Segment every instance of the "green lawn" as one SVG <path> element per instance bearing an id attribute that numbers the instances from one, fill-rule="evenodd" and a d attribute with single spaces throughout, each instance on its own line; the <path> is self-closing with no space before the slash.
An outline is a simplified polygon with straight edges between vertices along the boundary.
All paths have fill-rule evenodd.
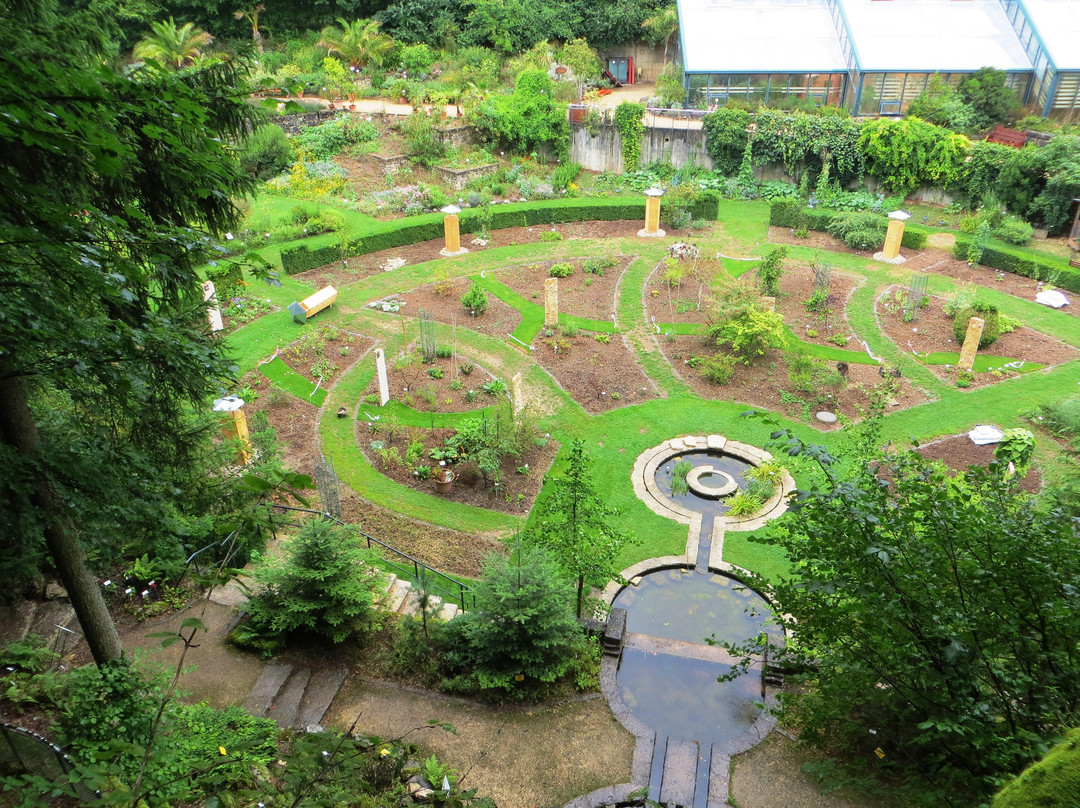
<path id="1" fill-rule="evenodd" d="M 595 484 L 603 497 L 618 509 L 617 525 L 638 537 L 638 543 L 625 550 L 621 561 L 628 564 L 653 556 L 683 553 L 687 527 L 653 513 L 635 496 L 629 479 L 639 453 L 675 435 L 717 433 L 758 446 L 767 445 L 772 425 L 739 416 L 748 408 L 731 401 L 703 401 L 677 376 L 655 344 L 655 328 L 645 320 L 641 291 L 646 277 L 666 255 L 671 239 L 624 238 L 601 241 L 571 240 L 496 248 L 451 259 L 427 262 L 341 284 L 338 303 L 307 325 L 294 324 L 286 310 L 269 314 L 229 335 L 227 344 L 244 372 L 320 324 L 331 323 L 381 340 L 389 358 L 401 351 L 400 319 L 367 309 L 368 302 L 430 282 L 436 270 L 448 277 L 471 277 L 490 294 L 520 311 L 523 320 L 512 335 L 486 334 L 462 326 L 455 331 L 458 348 L 500 379 L 521 372 L 530 400 L 541 402 L 543 426 L 562 446 L 554 468 L 557 474 L 573 438 L 583 439 L 595 463 Z M 544 306 L 509 289 L 490 271 L 525 262 L 617 254 L 636 256 L 620 280 L 617 296 L 618 330 L 659 392 L 649 400 L 596 415 L 587 414 L 522 348 L 543 330 Z M 889 285 L 904 282 L 905 274 L 895 268 L 847 254 L 827 255 L 830 264 L 865 279 L 851 295 L 847 318 L 858 340 L 845 347 L 802 344 L 806 351 L 831 361 L 873 363 L 861 342 L 928 394 L 930 402 L 883 417 L 883 436 L 889 440 L 925 439 L 966 430 L 983 421 L 1009 427 L 1021 424 L 1020 414 L 1041 402 L 1065 397 L 1080 380 L 1080 360 L 1051 369 L 1028 365 L 1024 373 L 991 386 L 964 391 L 936 377 L 922 362 L 950 362 L 944 354 L 919 360 L 890 342 L 878 327 L 873 303 Z M 528 525 L 528 518 L 458 504 L 402 486 L 381 475 L 355 447 L 354 418 L 321 418 L 319 432 L 323 452 L 332 458 L 342 480 L 369 500 L 424 523 L 506 537 Z M 483 412 L 508 414 L 509 402 L 481 396 L 471 413 L 426 413 L 392 402 L 384 411 L 360 401 L 374 374 L 374 362 L 362 360 L 332 387 L 308 398 L 312 385 L 276 360 L 260 368 L 275 384 L 312 403 L 325 395 L 324 412 L 343 406 L 366 423 L 367 413 L 385 415 L 411 427 L 452 426 Z M 722 252 L 728 274 L 742 274 L 757 263 L 733 260 L 767 253 L 767 204 L 724 201 L 715 228 L 690 238 L 708 258 Z M 1080 319 L 989 289 L 979 295 L 1031 326 L 1080 347 Z M 786 572 L 786 561 L 772 546 L 751 542 L 747 534 L 728 532 L 725 541 L 725 559 L 773 578 Z M 780 417 L 779 421 L 805 439 L 835 448 L 838 433 L 820 433 L 809 426 Z M 265 295 L 280 306 L 310 293 L 310 287 L 285 277 L 283 287 Z M 609 321 L 587 320 L 562 311 L 560 325 L 614 334 L 617 328 Z M 269 215 L 286 215 L 296 201 L 273 197 L 259 201 L 259 210 Z M 386 225 L 347 211 L 346 224 L 360 234 L 378 231 Z M 928 289 L 934 294 L 949 294 L 957 287 L 951 279 L 931 275 Z M 788 247 L 788 258 L 805 261 L 823 257 L 816 249 Z M 1009 358 L 979 355 L 975 371 L 997 366 Z M 661 332 L 695 333 L 695 326 L 660 323 Z M 441 344 L 451 337 L 450 326 L 435 326 Z M 337 236 L 320 236 L 304 242 L 316 247 Z M 277 245 L 263 254 L 273 260 L 286 245 Z M 412 340 L 416 337 L 415 320 L 406 319 Z"/>

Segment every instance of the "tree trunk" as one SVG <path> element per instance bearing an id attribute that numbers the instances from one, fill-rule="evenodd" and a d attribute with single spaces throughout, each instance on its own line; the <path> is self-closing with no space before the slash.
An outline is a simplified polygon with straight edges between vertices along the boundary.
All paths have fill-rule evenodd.
<path id="1" fill-rule="evenodd" d="M 77 540 L 75 527 L 67 513 L 65 504 L 45 473 L 37 473 L 33 482 L 31 501 L 45 517 L 44 538 L 79 620 L 95 662 L 99 665 L 121 658 L 123 652 L 122 645 L 95 578 L 87 569 L 85 555 Z M 0 440 L 13 447 L 22 455 L 32 461 L 38 458 L 40 448 L 39 436 L 20 378 L 12 375 L 9 361 L 0 361 Z"/>

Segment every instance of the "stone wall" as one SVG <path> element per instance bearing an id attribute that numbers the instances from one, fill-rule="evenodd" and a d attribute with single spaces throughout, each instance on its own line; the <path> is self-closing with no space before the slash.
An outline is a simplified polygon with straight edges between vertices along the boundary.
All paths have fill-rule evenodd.
<path id="1" fill-rule="evenodd" d="M 657 161 L 670 161 L 676 168 L 691 162 L 710 168 L 714 165 L 705 150 L 705 135 L 702 129 L 680 128 L 679 121 L 668 121 L 672 126 L 658 126 L 646 128 L 642 143 L 641 164 L 645 165 Z M 591 135 L 584 124 L 571 124 L 570 159 L 593 171 L 613 171 L 619 173 L 624 171 L 621 153 L 622 138 L 612 125 L 600 125 L 595 136 Z"/>
<path id="2" fill-rule="evenodd" d="M 295 135 L 303 129 L 323 123 L 344 112 L 344 110 L 320 110 L 316 111 L 270 118 L 269 122 L 278 125 L 289 135 Z"/>
<path id="3" fill-rule="evenodd" d="M 435 173 L 440 180 L 456 190 L 463 190 L 470 181 L 475 178 L 495 173 L 499 167 L 495 164 L 490 164 L 462 169 L 452 169 L 439 166 L 435 167 Z"/>

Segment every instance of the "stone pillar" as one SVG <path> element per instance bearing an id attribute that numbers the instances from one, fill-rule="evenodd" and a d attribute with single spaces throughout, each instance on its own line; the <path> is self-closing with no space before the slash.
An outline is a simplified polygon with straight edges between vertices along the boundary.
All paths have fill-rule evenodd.
<path id="1" fill-rule="evenodd" d="M 556 326 L 558 323 L 558 278 L 551 277 L 545 280 L 545 326 Z"/>
<path id="2" fill-rule="evenodd" d="M 376 361 L 379 390 L 380 406 L 385 406 L 390 399 L 386 365 L 385 354 L 383 348 L 376 348 L 374 352 Z"/>
<path id="3" fill-rule="evenodd" d="M 898 210 L 888 214 L 889 219 L 885 243 L 882 252 L 874 256 L 887 262 L 899 263 L 904 260 L 899 254 L 906 221 L 911 216 L 907 212 Z"/>
<path id="4" fill-rule="evenodd" d="M 763 309 L 767 311 L 774 311 L 776 303 L 776 298 L 772 296 L 765 296 L 761 297 Z"/>
<path id="5" fill-rule="evenodd" d="M 524 409 L 524 400 L 522 384 L 522 373 L 518 371 L 511 379 L 513 413 L 515 417 Z"/>
<path id="6" fill-rule="evenodd" d="M 454 205 L 450 205 L 440 210 L 444 213 L 444 236 L 445 246 L 439 253 L 445 257 L 450 257 L 464 254 L 468 252 L 467 248 L 462 248 L 460 241 L 459 216 L 461 209 Z"/>
<path id="7" fill-rule="evenodd" d="M 208 280 L 201 284 L 205 302 L 213 301 L 212 305 L 207 309 L 208 317 L 211 328 L 213 332 L 220 331 L 224 329 L 223 321 L 218 302 L 216 300 L 216 291 L 214 283 Z"/>
<path id="8" fill-rule="evenodd" d="M 236 461 L 245 465 L 251 462 L 253 456 L 246 416 L 242 409 L 245 403 L 243 399 L 235 396 L 230 396 L 213 401 L 213 411 L 227 413 L 229 417 L 224 432 L 226 439 L 239 441 L 239 448 Z"/>
<path id="9" fill-rule="evenodd" d="M 659 228 L 660 206 L 661 202 L 660 199 L 664 192 L 660 189 L 656 188 L 651 188 L 645 192 L 646 196 L 645 228 L 639 231 L 637 235 L 641 237 L 662 237 L 667 234 Z"/>
<path id="10" fill-rule="evenodd" d="M 958 368 L 962 371 L 971 371 L 973 366 L 974 359 L 977 351 L 984 327 L 984 320 L 977 317 L 972 317 L 969 321 L 965 338 L 961 351 L 958 363 Z"/>

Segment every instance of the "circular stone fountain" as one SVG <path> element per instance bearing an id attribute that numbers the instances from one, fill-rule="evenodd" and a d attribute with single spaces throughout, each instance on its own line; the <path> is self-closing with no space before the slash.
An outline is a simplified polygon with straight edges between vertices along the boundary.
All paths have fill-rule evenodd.
<path id="1" fill-rule="evenodd" d="M 686 481 L 689 489 L 699 496 L 715 499 L 735 493 L 739 488 L 738 484 L 730 474 L 712 466 L 703 464 L 695 467 L 686 475 Z"/>

